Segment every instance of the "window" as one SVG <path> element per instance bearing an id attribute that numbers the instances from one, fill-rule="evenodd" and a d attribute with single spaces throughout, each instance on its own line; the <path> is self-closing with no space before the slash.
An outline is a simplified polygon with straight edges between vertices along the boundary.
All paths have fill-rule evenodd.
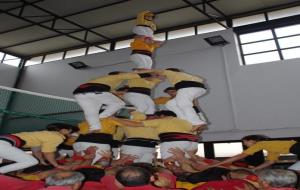
<path id="1" fill-rule="evenodd" d="M 12 65 L 10 66 L 18 67 L 20 63 L 21 59 L 17 57 L 7 54 L 6 53 L 3 60 L 3 64 Z"/>
<path id="2" fill-rule="evenodd" d="M 268 16 L 270 20 L 277 19 L 285 17 L 287 17 L 295 15 L 299 15 L 300 10 L 300 6 L 296 6 L 298 7 L 287 8 L 289 9 L 284 9 L 276 11 L 270 12 L 269 11 Z"/>
<path id="3" fill-rule="evenodd" d="M 291 49 L 287 49 L 282 51 L 283 57 L 285 59 L 287 59 L 300 58 L 300 48 L 295 48 Z"/>
<path id="4" fill-rule="evenodd" d="M 233 26 L 235 27 L 245 25 L 261 22 L 267 21 L 266 20 L 266 19 L 264 15 L 265 14 L 258 14 L 260 15 L 256 15 L 244 17 L 241 18 L 233 19 Z"/>
<path id="5" fill-rule="evenodd" d="M 224 30 L 227 28 L 225 28 L 219 24 L 217 23 L 213 23 L 209 24 L 197 26 L 197 34 L 201 34 L 213 32 L 218 31 Z M 225 22 L 221 22 L 224 24 L 225 24 Z"/>
<path id="6" fill-rule="evenodd" d="M 11 60 L 5 60 L 4 59 L 3 64 L 12 65 L 10 66 L 18 67 L 20 63 L 21 59 L 13 59 Z"/>
<path id="7" fill-rule="evenodd" d="M 46 55 L 44 62 L 49 62 L 59 60 L 61 60 L 63 57 L 64 52 L 60 52 L 58 53 Z"/>
<path id="8" fill-rule="evenodd" d="M 39 64 L 41 64 L 43 57 L 44 56 L 38 56 L 40 57 L 36 57 L 29 59 L 31 60 L 26 61 L 25 66 L 29 66 Z"/>
<path id="9" fill-rule="evenodd" d="M 231 143 L 215 143 L 213 144 L 215 153 L 215 157 L 229 157 L 233 156 L 237 154 L 240 154 L 243 150 L 242 143 L 240 142 L 235 142 Z"/>
<path id="10" fill-rule="evenodd" d="M 285 27 L 276 28 L 275 31 L 277 37 L 283 37 L 287 36 L 296 35 L 300 34 L 300 24 L 296 24 L 298 25 L 294 25 Z"/>
<path id="11" fill-rule="evenodd" d="M 196 154 L 197 155 L 202 157 L 206 157 L 205 156 L 204 144 L 203 143 L 199 143 L 198 146 L 198 150 Z"/>
<path id="12" fill-rule="evenodd" d="M 254 32 L 252 33 L 240 35 L 240 39 L 242 44 L 246 43 L 259 41 L 264 40 L 273 39 L 272 31 L 270 30 L 266 30 L 264 31 Z"/>
<path id="13" fill-rule="evenodd" d="M 191 28 L 187 28 L 173 31 L 168 32 L 168 37 L 169 41 L 171 39 L 181 38 L 189 36 L 195 35 L 195 27 L 189 27 Z"/>
<path id="14" fill-rule="evenodd" d="M 300 56 L 300 24 L 296 24 L 288 26 L 280 27 L 276 27 L 272 28 L 270 24 L 269 29 L 253 32 L 242 34 L 239 35 L 239 39 L 241 51 L 245 65 L 248 65 L 275 61 L 288 59 L 299 58 Z"/>
<path id="15" fill-rule="evenodd" d="M 0 62 L 2 62 L 3 57 L 5 54 L 1 52 L 0 53 Z"/>
<path id="16" fill-rule="evenodd" d="M 261 63 L 275 61 L 281 60 L 280 59 L 278 52 L 279 51 L 274 51 L 272 52 L 262 53 L 250 55 L 247 55 L 243 58 L 245 58 L 246 65 L 256 64 Z"/>
<path id="17" fill-rule="evenodd" d="M 165 41 L 166 39 L 166 34 L 164 33 L 157 33 L 159 34 L 155 34 L 153 39 L 156 40 L 161 41 Z"/>
<path id="18" fill-rule="evenodd" d="M 106 52 L 107 50 L 99 48 L 95 46 L 91 46 L 93 47 L 89 47 L 88 52 L 88 54 L 93 54 L 102 52 Z M 106 43 L 108 44 L 102 44 L 98 46 L 100 46 L 109 50 L 110 48 L 110 43 Z"/>
<path id="19" fill-rule="evenodd" d="M 115 50 L 122 49 L 130 47 L 130 43 L 134 40 L 132 39 L 128 39 L 130 40 L 125 40 L 117 42 L 115 46 Z"/>
<path id="20" fill-rule="evenodd" d="M 275 33 L 278 38 L 278 42 L 280 47 L 282 50 L 283 59 L 288 59 L 299 58 L 300 56 L 300 24 L 296 24 L 298 25 L 294 25 L 285 27 L 276 28 L 275 31 Z"/>
<path id="21" fill-rule="evenodd" d="M 65 57 L 65 58 L 69 58 L 81 56 L 85 55 L 86 49 L 87 48 L 80 48 L 82 49 L 78 49 L 67 51 Z"/>

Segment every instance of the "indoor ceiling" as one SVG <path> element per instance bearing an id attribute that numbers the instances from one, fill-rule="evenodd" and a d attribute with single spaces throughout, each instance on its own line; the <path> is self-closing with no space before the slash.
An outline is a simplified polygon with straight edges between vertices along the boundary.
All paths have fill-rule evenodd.
<path id="1" fill-rule="evenodd" d="M 55 52 L 87 46 L 97 46 L 102 43 L 112 42 L 128 38 L 132 35 L 132 31 L 137 13 L 144 10 L 149 10 L 156 13 L 156 21 L 158 28 L 158 32 L 165 31 L 191 25 L 213 22 L 227 21 L 224 27 L 231 28 L 231 19 L 278 9 L 291 7 L 300 5 L 300 0 L 0 0 L 0 51 L 24 58 L 32 57 L 51 52 Z"/>

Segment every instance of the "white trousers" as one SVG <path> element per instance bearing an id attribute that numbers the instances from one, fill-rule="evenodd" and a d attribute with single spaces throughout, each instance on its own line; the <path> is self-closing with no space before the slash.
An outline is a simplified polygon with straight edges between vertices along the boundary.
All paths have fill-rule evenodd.
<path id="1" fill-rule="evenodd" d="M 136 146 L 126 145 L 122 145 L 121 148 L 121 154 L 130 155 L 136 156 L 138 158 L 134 160 L 134 163 L 152 163 L 154 159 L 155 153 L 156 153 L 155 148 L 145 147 Z"/>
<path id="2" fill-rule="evenodd" d="M 18 148 L 13 146 L 9 143 L 5 141 L 1 141 L 0 139 L 0 158 L 16 162 L 17 163 L 15 163 L 0 167 L 0 175 L 2 172 L 2 174 L 6 173 L 23 169 L 36 165 L 39 163 L 37 159 L 31 155 L 25 152 Z"/>
<path id="3" fill-rule="evenodd" d="M 137 111 L 147 114 L 153 114 L 155 111 L 155 104 L 153 100 L 152 100 L 150 96 L 141 93 L 129 92 L 124 95 L 124 99 L 127 101 L 137 109 Z"/>
<path id="4" fill-rule="evenodd" d="M 153 38 L 153 34 L 154 34 L 153 30 L 149 27 L 143 26 L 135 26 L 133 29 L 133 33 L 137 34 L 138 35 L 149 37 Z"/>
<path id="5" fill-rule="evenodd" d="M 85 118 L 88 123 L 90 127 L 90 131 L 92 130 L 96 130 L 101 129 L 101 125 L 99 121 L 99 118 L 105 118 L 111 116 L 126 105 L 125 104 L 120 98 L 109 92 L 103 92 L 98 94 L 94 93 L 77 94 L 75 95 L 74 96 L 77 102 L 83 110 L 84 112 Z M 100 114 L 99 113 L 100 108 L 104 103 L 106 106 L 105 110 Z"/>
<path id="6" fill-rule="evenodd" d="M 177 117 L 188 121 L 194 125 L 199 125 L 206 124 L 205 121 L 202 121 L 199 116 L 196 112 L 193 107 L 193 100 L 198 98 L 206 93 L 206 89 L 197 87 L 190 87 L 188 88 L 183 88 L 178 90 L 177 93 L 176 97 L 168 101 L 166 104 L 167 109 L 168 109 L 176 113 Z"/>
<path id="7" fill-rule="evenodd" d="M 95 157 L 92 162 L 92 164 L 96 163 L 98 160 L 102 158 L 101 152 L 104 151 L 111 151 L 111 148 L 109 144 L 102 144 L 86 142 L 77 142 L 73 144 L 73 147 L 74 151 L 81 153 L 81 155 L 85 155 L 84 154 L 83 150 L 84 151 L 90 147 L 94 146 L 98 148 L 97 149 L 96 152 Z"/>
<path id="8" fill-rule="evenodd" d="M 173 141 L 169 142 L 164 142 L 160 143 L 161 160 L 162 159 L 166 159 L 171 157 L 173 156 L 175 156 L 167 151 L 172 148 L 178 148 L 184 152 L 187 153 L 189 151 L 196 151 L 197 153 L 198 146 L 198 142 L 184 141 Z M 186 153 L 186 157 L 188 157 L 187 155 Z"/>
<path id="9" fill-rule="evenodd" d="M 153 61 L 151 57 L 147 55 L 135 53 L 131 55 L 130 54 L 130 59 L 133 63 L 137 65 L 137 68 L 144 69 L 152 69 Z"/>

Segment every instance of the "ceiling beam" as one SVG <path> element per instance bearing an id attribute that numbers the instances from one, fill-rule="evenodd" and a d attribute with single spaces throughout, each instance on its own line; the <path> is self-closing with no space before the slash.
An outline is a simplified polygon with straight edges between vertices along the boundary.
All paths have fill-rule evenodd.
<path id="1" fill-rule="evenodd" d="M 205 2 L 207 5 L 221 15 L 223 16 L 221 17 L 225 18 L 224 20 L 226 21 L 226 25 L 230 28 L 231 28 L 233 24 L 232 22 L 232 18 L 229 17 L 219 9 L 215 6 L 209 2 Z"/>
<path id="2" fill-rule="evenodd" d="M 0 52 L 11 55 L 17 57 L 22 58 L 20 59 L 24 59 L 26 56 L 15 53 L 11 51 L 4 50 L 0 50 Z"/>
<path id="3" fill-rule="evenodd" d="M 42 38 L 26 41 L 2 47 L 0 49 L 5 49 L 13 47 L 27 44 L 49 39 L 54 38 L 61 36 L 59 33 L 58 35 L 54 35 Z M 111 25 L 120 23 L 129 21 L 134 20 L 136 19 L 136 15 L 135 17 L 131 17 L 116 21 L 112 22 L 110 22 L 102 24 L 89 28 L 87 28 L 91 30 L 97 28 Z M 189 5 L 184 5 L 186 6 L 182 6 L 175 8 L 165 10 L 156 12 L 154 13 L 157 15 L 174 11 L 190 7 Z M 73 34 L 79 32 L 83 32 L 84 30 L 82 29 L 78 29 L 80 30 L 76 30 L 69 32 L 64 33 L 66 34 Z M 208 0 L 205 2 L 213 2 L 218 0 Z M 204 3 L 202 2 L 198 3 L 194 4 L 196 5 L 200 5 Z M 43 21 L 42 23 L 38 23 L 40 24 L 44 23 Z M 2 34 L 1 32 L 0 35 Z"/>
<path id="4" fill-rule="evenodd" d="M 202 10 L 198 7 L 197 6 L 197 5 L 192 3 L 187 0 L 181 0 L 184 2 L 189 5 L 189 6 L 194 8 L 195 9 L 199 12 L 206 16 L 215 22 L 227 29 L 229 28 L 228 26 L 224 25 L 224 24 L 214 17 L 210 15 L 206 12 Z"/>
<path id="5" fill-rule="evenodd" d="M 8 15 L 19 19 L 36 25 L 46 29 L 50 30 L 59 34 L 63 36 L 66 36 L 74 40 L 76 40 L 85 44 L 89 46 L 92 45 L 102 49 L 107 50 L 107 49 L 97 45 L 93 45 L 93 44 L 85 40 L 83 40 L 79 38 L 66 33 L 60 31 L 50 27 L 46 26 L 34 21 L 28 19 L 15 14 L 5 10 L 0 9 L 0 13 L 3 12 L 1 13 L 6 13 Z M 7 48 L 0 48 L 0 52 L 1 51 Z"/>
<path id="6" fill-rule="evenodd" d="M 16 10 L 22 8 L 22 6 L 23 8 L 23 3 L 18 0 L 18 2 L 12 2 L 15 3 L 21 3 L 22 5 L 20 6 L 14 7 L 6 10 L 9 11 Z M 46 0 L 37 0 L 33 2 L 30 2 L 30 4 L 33 4 L 38 3 Z M 0 0 L 0 4 L 5 2 L 1 1 Z M 0 14 L 4 14 L 2 13 L 0 13 Z M 11 2 L 13 1 L 8 1 Z"/>
<path id="7" fill-rule="evenodd" d="M 104 35 L 97 32 L 91 30 L 77 23 L 65 18 L 58 15 L 39 6 L 34 4 L 29 5 L 44 12 L 47 14 L 48 14 L 54 17 L 54 18 L 62 20 L 70 24 L 75 26 L 88 32 L 105 39 L 109 40 L 110 38 Z M 25 0 L 20 0 L 27 5 L 28 5 L 28 2 Z"/>
<path id="8" fill-rule="evenodd" d="M 65 17 L 64 18 L 73 16 L 86 13 L 92 11 L 97 10 L 108 7 L 123 3 L 130 1 L 131 0 L 122 0 L 117 2 L 116 2 L 99 6 L 84 10 L 69 14 L 61 16 L 61 17 Z M 3 34 L 11 32 L 18 30 L 20 30 L 34 26 L 34 24 L 28 24 L 30 25 L 23 26 L 8 30 L 0 32 L 0 35 Z M 52 22 L 53 20 L 54 19 L 50 19 L 45 21 L 40 22 L 40 24 L 43 24 L 48 22 Z M 35 2 L 45 1 L 43 0 L 39 0 Z M 21 6 L 17 8 L 16 9 L 23 7 Z M 13 8 L 12 10 L 14 10 Z"/>
<path id="9" fill-rule="evenodd" d="M 247 12 L 238 14 L 228 15 L 231 18 L 239 18 L 247 16 L 249 16 L 266 12 L 274 11 L 282 9 L 289 8 L 296 6 L 300 6 L 300 1 L 296 2 L 280 5 L 270 7 Z M 194 26 L 208 24 L 212 23 L 214 22 L 210 19 L 208 20 L 200 21 L 186 24 L 179 26 L 165 28 L 159 29 L 156 32 L 156 33 L 165 32 L 178 29 L 181 29 Z M 46 52 L 35 54 L 29 56 L 30 58 L 39 56 L 44 55 L 47 53 L 53 53 L 62 52 L 68 50 L 77 49 L 85 47 L 85 46 L 80 45 L 70 48 L 64 48 L 57 50 L 49 52 Z M 114 41 L 124 40 L 129 39 L 130 39 L 135 35 L 127 35 L 129 36 L 124 36 L 114 39 Z M 94 42 L 94 44 L 107 43 L 109 42 L 107 41 L 97 41 L 99 42 Z"/>

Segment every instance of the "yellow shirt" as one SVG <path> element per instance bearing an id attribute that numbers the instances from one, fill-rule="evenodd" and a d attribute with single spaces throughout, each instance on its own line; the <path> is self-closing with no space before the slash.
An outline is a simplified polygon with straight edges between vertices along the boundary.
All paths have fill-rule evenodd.
<path id="1" fill-rule="evenodd" d="M 293 140 L 287 141 L 273 140 L 275 141 L 260 141 L 255 144 L 244 151 L 243 152 L 243 153 L 248 155 L 252 155 L 257 152 L 261 150 L 266 150 L 268 153 L 267 160 L 274 161 L 278 160 L 280 154 L 286 154 L 290 153 L 289 148 L 290 150 L 291 146 L 295 144 L 297 142 Z"/>
<path id="2" fill-rule="evenodd" d="M 121 126 L 123 127 L 126 138 L 141 138 L 150 139 L 159 140 L 158 135 L 155 129 L 154 128 L 144 127 L 131 127 Z"/>
<path id="3" fill-rule="evenodd" d="M 187 182 L 177 181 L 176 182 L 176 188 L 183 188 L 189 190 L 190 190 L 201 185 L 205 184 L 207 182 L 200 182 L 195 184 Z"/>
<path id="4" fill-rule="evenodd" d="M 121 74 L 114 75 L 110 75 L 104 76 L 94 79 L 88 81 L 88 83 L 96 83 L 103 84 L 107 85 L 111 87 L 111 90 L 113 90 L 120 86 L 123 81 L 125 80 L 137 78 L 141 78 L 140 77 L 138 74 L 134 73 L 119 73 Z"/>
<path id="5" fill-rule="evenodd" d="M 157 105 L 165 105 L 168 101 L 172 99 L 171 97 L 159 97 L 154 99 L 154 103 Z"/>
<path id="6" fill-rule="evenodd" d="M 133 42 L 130 43 L 130 46 L 132 50 L 139 50 L 143 51 L 154 52 L 155 49 L 159 47 L 160 46 L 155 43 L 152 43 L 146 42 L 144 38 L 135 38 Z"/>
<path id="7" fill-rule="evenodd" d="M 55 152 L 58 145 L 60 145 L 64 140 L 65 138 L 66 137 L 58 132 L 52 131 L 37 131 L 35 132 L 23 132 L 15 134 L 13 135 L 17 136 L 26 142 L 25 147 L 24 145 L 25 148 L 36 147 L 41 147 L 41 151 L 44 152 Z"/>
<path id="8" fill-rule="evenodd" d="M 150 11 L 144 11 L 140 13 L 139 13 L 137 17 L 136 23 L 138 24 L 136 25 L 140 25 L 149 26 L 154 32 L 156 29 L 156 25 L 153 21 L 149 21 L 145 19 L 145 14 L 149 12 Z"/>
<path id="9" fill-rule="evenodd" d="M 154 127 L 156 130 L 158 134 L 173 132 L 184 133 L 193 134 L 191 131 L 193 128 L 192 124 L 185 120 L 174 117 L 169 117 L 160 119 L 155 119 L 147 120 L 143 121 L 144 126 L 147 127 Z"/>
<path id="10" fill-rule="evenodd" d="M 124 133 L 122 134 L 118 128 L 120 127 L 117 127 L 117 122 L 109 118 L 104 118 L 98 121 L 101 122 L 102 127 L 99 133 L 112 134 L 114 140 L 120 140 L 118 139 L 114 139 L 117 138 L 121 138 L 121 140 L 123 136 L 121 136 L 125 134 Z M 78 124 L 79 131 L 79 134 L 87 134 L 89 131 L 89 124 L 85 121 L 84 121 Z M 76 141 L 78 137 L 79 136 L 75 137 L 72 136 L 67 139 L 65 143 L 67 145 L 73 145 Z M 116 137 L 115 138 L 116 133 L 118 133 Z"/>
<path id="11" fill-rule="evenodd" d="M 178 72 L 166 70 L 164 70 L 162 74 L 166 76 L 170 83 L 174 85 L 179 82 L 184 81 L 191 81 L 203 83 L 204 81 L 204 79 L 200 77 L 196 76 L 186 73 L 182 72 Z"/>
<path id="12" fill-rule="evenodd" d="M 102 128 L 99 131 L 99 133 L 112 134 L 112 135 L 115 134 L 117 126 L 118 123 L 112 119 L 110 118 L 104 118 L 99 120 L 101 123 Z M 79 131 L 80 134 L 87 134 L 89 131 L 89 124 L 85 121 L 84 121 L 80 123 L 79 122 L 78 126 L 80 130 Z"/>
<path id="13" fill-rule="evenodd" d="M 135 79 L 131 79 L 127 81 L 127 84 L 130 88 L 135 87 L 140 87 L 144 88 L 153 89 L 157 84 L 161 82 L 161 80 L 159 79 L 149 79 L 149 80 L 142 78 L 139 78 Z"/>
<path id="14" fill-rule="evenodd" d="M 127 139 L 128 138 L 141 138 L 159 140 L 158 135 L 155 129 L 154 128 L 144 127 L 130 127 L 119 124 L 119 126 L 123 128 L 124 133 Z M 132 113 L 131 111 L 131 120 L 136 121 L 142 121 L 146 119 L 146 115 L 142 113 L 137 111 L 133 111 Z"/>

